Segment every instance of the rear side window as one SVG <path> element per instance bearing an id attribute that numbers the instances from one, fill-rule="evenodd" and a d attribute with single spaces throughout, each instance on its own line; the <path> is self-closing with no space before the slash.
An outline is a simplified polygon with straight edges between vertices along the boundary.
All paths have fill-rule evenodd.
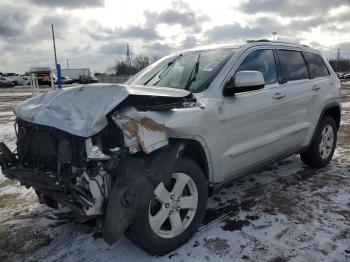
<path id="1" fill-rule="evenodd" d="M 291 81 L 304 79 L 308 79 L 309 77 L 307 66 L 301 52 L 297 51 L 285 50 L 277 50 L 280 63 L 281 64 L 282 72 L 286 80 L 287 81 Z"/>
<path id="2" fill-rule="evenodd" d="M 259 71 L 263 74 L 266 86 L 267 85 L 272 84 L 277 82 L 277 72 L 273 52 L 272 50 L 255 50 L 248 54 L 242 62 L 237 71 L 237 72 L 242 71 L 248 71 L 252 70 L 255 71 Z"/>
<path id="3" fill-rule="evenodd" d="M 329 72 L 326 66 L 320 56 L 316 54 L 309 53 L 305 53 L 305 57 L 307 61 L 308 64 L 311 77 L 311 78 L 315 78 L 327 76 L 329 75 Z"/>

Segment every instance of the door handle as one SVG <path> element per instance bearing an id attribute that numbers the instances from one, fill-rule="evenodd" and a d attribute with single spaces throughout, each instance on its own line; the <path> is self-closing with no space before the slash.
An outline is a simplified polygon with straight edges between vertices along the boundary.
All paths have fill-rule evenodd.
<path id="1" fill-rule="evenodd" d="M 286 95 L 287 94 L 279 93 L 275 93 L 275 96 L 274 94 L 273 99 L 280 99 L 285 97 Z"/>
<path id="2" fill-rule="evenodd" d="M 319 90 L 321 87 L 317 85 L 313 85 L 312 90 Z"/>

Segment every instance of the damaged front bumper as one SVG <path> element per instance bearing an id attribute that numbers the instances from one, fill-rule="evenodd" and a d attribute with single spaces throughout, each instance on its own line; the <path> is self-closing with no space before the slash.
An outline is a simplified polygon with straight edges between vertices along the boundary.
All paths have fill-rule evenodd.
<path id="1" fill-rule="evenodd" d="M 3 175 L 11 179 L 14 179 L 20 181 L 22 185 L 29 186 L 40 189 L 49 190 L 58 190 L 56 191 L 64 190 L 64 187 L 62 183 L 56 173 L 50 172 L 44 172 L 37 169 L 27 168 L 23 166 L 17 158 L 4 143 L 0 143 L 0 166 L 2 170 Z"/>
<path id="2" fill-rule="evenodd" d="M 108 189 L 108 197 L 106 197 L 106 193 L 101 187 L 101 183 L 96 183 L 96 178 L 87 178 L 90 182 L 95 183 L 96 187 L 90 186 L 91 196 L 87 194 L 80 188 L 70 180 L 60 174 L 53 172 L 44 172 L 37 169 L 26 168 L 10 150 L 4 143 L 0 143 L 0 165 L 3 173 L 6 177 L 20 181 L 22 185 L 29 187 L 33 187 L 38 195 L 39 201 L 52 207 L 57 207 L 57 203 L 60 203 L 71 208 L 83 216 L 89 216 L 98 215 L 104 217 L 103 234 L 103 238 L 107 243 L 112 244 L 116 242 L 134 220 L 141 210 L 145 209 L 152 198 L 155 187 L 161 182 L 168 185 L 176 161 L 181 155 L 185 147 L 184 143 L 173 143 L 167 147 L 159 149 L 155 153 L 142 158 L 132 157 L 124 159 L 122 164 L 119 165 L 120 173 L 115 179 L 112 187 Z M 65 164 L 62 169 L 68 170 L 70 166 Z"/>
<path id="3" fill-rule="evenodd" d="M 78 186 L 77 180 L 73 181 L 71 175 L 69 178 L 67 174 L 72 172 L 74 168 L 71 165 L 67 164 L 62 165 L 60 173 L 53 171 L 44 171 L 39 168 L 26 167 L 8 147 L 4 143 L 0 143 L 0 165 L 3 175 L 14 180 L 20 181 L 21 185 L 28 187 L 32 187 L 36 192 L 40 203 L 45 204 L 53 208 L 57 208 L 59 204 L 69 207 L 81 216 L 100 215 L 104 214 L 102 205 L 105 197 L 97 190 L 93 190 L 95 183 L 97 188 L 97 179 L 96 177 L 92 183 L 86 173 L 83 171 L 81 177 L 86 179 L 86 187 L 90 187 L 90 195 L 87 190 Z"/>
<path id="4" fill-rule="evenodd" d="M 64 191 L 64 187 L 62 183 L 56 173 L 50 172 L 45 172 L 35 169 L 23 167 L 13 153 L 9 150 L 5 144 L 0 143 L 0 164 L 2 171 L 3 175 L 11 179 L 14 179 L 20 181 L 22 185 L 30 186 L 37 189 L 47 190 Z"/>

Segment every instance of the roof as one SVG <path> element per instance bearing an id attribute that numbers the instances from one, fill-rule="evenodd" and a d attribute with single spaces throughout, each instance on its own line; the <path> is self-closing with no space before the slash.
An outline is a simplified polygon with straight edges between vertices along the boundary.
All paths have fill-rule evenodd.
<path id="1" fill-rule="evenodd" d="M 299 48 L 307 52 L 312 52 L 319 53 L 319 51 L 306 45 L 296 43 L 279 41 L 272 41 L 265 39 L 261 39 L 257 40 L 249 40 L 244 44 L 227 43 L 223 44 L 216 44 L 204 46 L 200 46 L 193 48 L 179 51 L 182 53 L 183 52 L 189 52 L 203 50 L 207 50 L 221 48 L 239 48 L 244 47 L 248 48 L 252 46 L 262 45 L 281 46 Z"/>

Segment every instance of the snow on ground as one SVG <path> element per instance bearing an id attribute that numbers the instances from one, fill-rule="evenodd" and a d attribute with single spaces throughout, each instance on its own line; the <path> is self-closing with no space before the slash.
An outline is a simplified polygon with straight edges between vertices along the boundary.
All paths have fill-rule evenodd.
<path id="1" fill-rule="evenodd" d="M 350 108 L 350 102 L 346 102 L 342 103 L 342 106 L 345 108 Z"/>
<path id="2" fill-rule="evenodd" d="M 153 261 L 350 261 L 350 107 L 346 105 L 350 98 L 345 95 L 342 99 L 345 105 L 342 114 L 343 120 L 338 135 L 338 146 L 332 163 L 323 169 L 313 170 L 305 166 L 297 156 L 290 157 L 271 166 L 265 170 L 239 179 L 210 199 L 205 219 L 201 228 L 188 243 L 177 250 L 163 257 L 150 256 L 132 245 L 125 237 L 117 243 L 110 246 L 93 233 L 93 222 L 80 222 L 72 220 L 69 216 L 69 210 L 64 209 L 54 210 L 39 204 L 33 190 L 21 187 L 18 182 L 7 179 L 0 172 L 0 261 L 31 261 L 35 260 L 56 261 Z M 15 149 L 15 140 L 12 111 L 14 105 L 20 100 L 17 96 L 10 99 L 8 95 L 0 97 L 0 139 L 10 144 L 11 148 Z M 5 108 L 3 102 L 7 103 Z"/>

